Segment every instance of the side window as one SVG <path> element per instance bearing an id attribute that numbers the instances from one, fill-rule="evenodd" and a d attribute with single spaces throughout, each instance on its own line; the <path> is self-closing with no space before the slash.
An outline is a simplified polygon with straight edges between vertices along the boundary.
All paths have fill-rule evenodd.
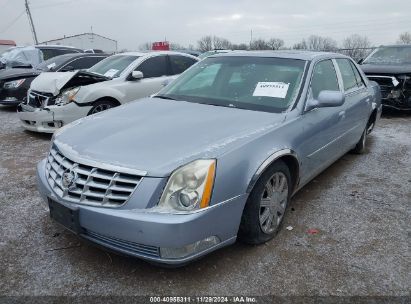
<path id="1" fill-rule="evenodd" d="M 317 63 L 314 69 L 311 84 L 312 96 L 314 99 L 318 98 L 319 93 L 324 90 L 338 91 L 340 90 L 336 73 L 334 66 L 331 60 L 325 60 Z"/>
<path id="2" fill-rule="evenodd" d="M 77 51 L 68 49 L 47 48 L 43 49 L 40 50 L 42 51 L 44 60 L 47 60 L 54 57 L 61 55 L 72 53 L 77 53 Z"/>
<path id="3" fill-rule="evenodd" d="M 339 68 L 342 75 L 344 86 L 344 90 L 347 91 L 354 89 L 357 87 L 357 80 L 351 65 L 350 61 L 346 59 L 336 59 Z"/>
<path id="4" fill-rule="evenodd" d="M 188 57 L 176 55 L 171 55 L 169 56 L 170 60 L 172 76 L 173 75 L 179 74 L 183 72 L 187 69 L 192 65 L 197 62 L 196 60 Z"/>
<path id="5" fill-rule="evenodd" d="M 63 69 L 68 66 L 71 66 L 75 70 L 87 69 L 91 67 L 103 59 L 105 58 L 103 57 L 81 57 L 83 58 L 79 58 L 67 64 L 63 67 Z"/>
<path id="6" fill-rule="evenodd" d="M 166 75 L 167 75 L 167 67 L 166 56 L 163 56 L 159 55 L 161 56 L 156 56 L 148 59 L 146 60 L 138 66 L 135 70 L 143 72 L 144 78 L 160 77 Z"/>
<path id="7" fill-rule="evenodd" d="M 354 72 L 357 82 L 357 86 L 360 87 L 365 86 L 364 82 L 359 72 L 358 71 L 357 67 L 350 61 L 351 66 Z"/>

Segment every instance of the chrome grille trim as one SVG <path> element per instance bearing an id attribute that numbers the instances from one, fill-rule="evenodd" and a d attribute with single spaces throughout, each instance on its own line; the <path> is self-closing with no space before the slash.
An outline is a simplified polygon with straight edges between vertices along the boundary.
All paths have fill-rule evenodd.
<path id="1" fill-rule="evenodd" d="M 119 207 L 125 204 L 142 179 L 142 176 L 108 170 L 104 168 L 99 168 L 84 164 L 75 162 L 62 154 L 55 145 L 53 145 L 47 158 L 46 169 L 46 177 L 50 186 L 58 196 L 72 203 L 103 207 Z M 72 187 L 66 189 L 63 185 L 62 180 L 63 172 L 70 171 L 76 174 L 76 178 Z"/>

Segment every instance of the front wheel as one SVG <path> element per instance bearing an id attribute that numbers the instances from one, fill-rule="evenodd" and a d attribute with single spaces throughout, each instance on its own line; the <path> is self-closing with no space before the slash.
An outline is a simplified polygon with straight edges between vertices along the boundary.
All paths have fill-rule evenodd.
<path id="1" fill-rule="evenodd" d="M 282 161 L 276 161 L 259 179 L 251 192 L 247 201 L 242 217 L 239 232 L 239 239 L 250 244 L 259 244 L 264 243 L 273 238 L 278 232 L 281 226 L 291 194 L 292 189 L 290 173 L 286 164 Z"/>
<path id="2" fill-rule="evenodd" d="M 102 100 L 95 103 L 94 104 L 92 108 L 87 115 L 91 115 L 94 114 L 107 110 L 116 106 L 117 106 L 114 102 L 107 100 Z"/>

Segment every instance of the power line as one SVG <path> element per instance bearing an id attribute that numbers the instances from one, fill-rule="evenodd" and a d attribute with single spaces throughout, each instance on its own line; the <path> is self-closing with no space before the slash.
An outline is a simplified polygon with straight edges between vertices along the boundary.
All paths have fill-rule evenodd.
<path id="1" fill-rule="evenodd" d="M 9 29 L 12 26 L 24 15 L 25 11 L 24 9 L 20 14 L 7 25 L 4 29 L 0 31 L 0 33 L 2 33 Z"/>

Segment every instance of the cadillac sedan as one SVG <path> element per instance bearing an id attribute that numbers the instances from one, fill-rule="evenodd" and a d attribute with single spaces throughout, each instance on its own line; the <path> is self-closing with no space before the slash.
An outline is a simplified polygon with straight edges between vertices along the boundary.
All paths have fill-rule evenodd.
<path id="1" fill-rule="evenodd" d="M 234 242 L 238 239 L 251 244 L 261 244 L 273 238 L 279 230 L 292 196 L 303 186 L 328 166 L 350 150 L 361 154 L 366 148 L 366 137 L 372 130 L 381 113 L 381 97 L 378 85 L 369 81 L 350 58 L 338 54 L 302 52 L 235 52 L 209 57 L 193 66 L 155 96 L 82 119 L 60 129 L 53 137 L 50 153 L 37 167 L 39 191 L 49 207 L 51 218 L 81 237 L 106 248 L 157 263 L 181 265 Z"/>

